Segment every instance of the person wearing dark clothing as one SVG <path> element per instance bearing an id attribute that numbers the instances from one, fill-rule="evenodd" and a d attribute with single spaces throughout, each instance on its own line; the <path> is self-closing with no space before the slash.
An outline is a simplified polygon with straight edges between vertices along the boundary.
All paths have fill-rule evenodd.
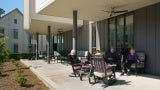
<path id="1" fill-rule="evenodd" d="M 129 49 L 127 48 L 122 48 L 121 50 L 121 54 L 123 58 L 122 62 L 123 64 L 126 60 L 129 53 Z"/>
<path id="2" fill-rule="evenodd" d="M 110 51 L 107 56 L 106 61 L 107 63 L 112 64 L 116 64 L 118 60 L 119 56 L 118 56 L 117 52 L 115 52 L 114 48 L 111 48 Z"/>
<path id="3" fill-rule="evenodd" d="M 127 75 L 130 71 L 130 68 L 132 64 L 139 62 L 139 58 L 137 54 L 136 54 L 134 49 L 131 49 L 130 51 L 130 55 L 129 53 L 126 59 L 126 63 L 124 65 L 124 70 L 127 70 L 126 73 L 127 71 Z M 122 71 L 122 76 L 124 73 L 124 71 Z"/>

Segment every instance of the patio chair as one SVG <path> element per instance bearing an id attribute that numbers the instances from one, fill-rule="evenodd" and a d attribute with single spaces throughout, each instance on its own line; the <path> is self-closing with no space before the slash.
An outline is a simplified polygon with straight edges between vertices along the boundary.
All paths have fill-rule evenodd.
<path id="1" fill-rule="evenodd" d="M 81 59 L 81 64 L 82 66 L 80 72 L 80 76 L 79 74 L 80 77 L 81 82 L 83 77 L 83 76 L 88 75 L 91 68 L 92 67 L 89 60 L 87 59 Z"/>
<path id="2" fill-rule="evenodd" d="M 77 57 L 79 60 L 84 59 L 85 59 L 89 60 L 89 52 L 87 51 L 77 51 Z"/>
<path id="3" fill-rule="evenodd" d="M 136 76 L 138 71 L 140 68 L 143 72 L 144 74 L 145 72 L 145 64 L 146 58 L 145 57 L 145 53 L 140 52 L 136 54 L 138 55 L 140 60 L 139 61 L 141 62 L 137 63 L 131 65 L 131 69 L 134 69 Z"/>
<path id="4" fill-rule="evenodd" d="M 116 78 L 115 73 L 115 69 L 111 69 L 114 67 L 112 67 L 107 64 L 106 63 L 104 60 L 104 56 L 102 55 L 96 55 L 92 58 L 91 62 L 92 66 L 92 69 L 90 71 L 90 75 L 88 76 L 90 85 L 92 82 L 91 81 L 91 77 L 95 78 L 94 79 L 94 83 L 97 83 L 97 80 L 101 79 L 104 83 L 104 84 L 108 86 L 109 85 L 113 82 L 115 82 Z"/>
<path id="5" fill-rule="evenodd" d="M 77 74 L 79 76 L 80 75 L 80 71 L 82 67 L 82 65 L 80 61 L 76 58 L 77 57 L 73 55 L 69 55 L 69 57 L 71 64 L 73 72 L 73 73 L 75 76 L 76 78 Z"/>
<path id="6" fill-rule="evenodd" d="M 61 55 L 59 52 L 55 51 L 54 52 L 54 58 L 55 60 L 53 61 L 57 61 L 57 64 L 59 60 L 62 64 L 62 60 L 68 60 L 68 58 Z"/>

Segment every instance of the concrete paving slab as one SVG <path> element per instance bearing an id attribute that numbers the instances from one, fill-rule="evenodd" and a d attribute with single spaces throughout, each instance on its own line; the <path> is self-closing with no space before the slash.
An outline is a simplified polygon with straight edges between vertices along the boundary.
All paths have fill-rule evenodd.
<path id="1" fill-rule="evenodd" d="M 33 72 L 48 86 L 51 90 L 133 90 L 137 89 L 142 90 L 159 90 L 160 88 L 160 76 L 144 75 L 140 75 L 136 77 L 135 75 L 127 76 L 120 76 L 120 73 L 116 73 L 117 78 L 117 82 L 113 85 L 106 88 L 103 88 L 103 84 L 98 83 L 93 85 L 92 85 L 88 83 L 88 79 L 86 78 L 82 81 L 79 80 L 79 77 L 72 77 L 68 76 L 71 75 L 72 71 L 72 70 L 71 66 L 64 65 L 60 63 L 52 62 L 50 63 L 52 64 L 46 64 L 48 63 L 42 60 L 31 60 L 33 61 L 26 60 L 22 60 L 20 61 L 26 65 L 26 66 L 30 67 Z"/>

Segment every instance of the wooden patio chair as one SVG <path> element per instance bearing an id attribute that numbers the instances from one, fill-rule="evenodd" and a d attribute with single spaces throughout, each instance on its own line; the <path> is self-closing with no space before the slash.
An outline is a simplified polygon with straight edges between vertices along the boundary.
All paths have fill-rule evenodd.
<path id="1" fill-rule="evenodd" d="M 144 74 L 145 72 L 145 68 L 146 58 L 145 53 L 141 52 L 138 52 L 137 55 L 138 55 L 140 60 L 139 61 L 141 62 L 137 63 L 131 65 L 131 69 L 134 69 L 136 76 L 137 74 L 137 72 L 141 69 Z"/>
<path id="2" fill-rule="evenodd" d="M 91 77 L 89 77 L 89 83 L 93 83 L 91 82 L 91 78 L 93 75 L 94 80 L 94 84 L 95 82 L 96 84 L 99 79 L 100 77 L 101 79 L 104 83 L 105 84 L 108 86 L 109 85 L 113 83 L 113 81 L 114 83 L 116 79 L 115 72 L 114 70 L 116 69 L 111 69 L 114 67 L 112 67 L 107 64 L 106 63 L 104 60 L 104 56 L 102 55 L 97 55 L 93 56 L 93 57 L 91 61 L 92 67 L 93 67 L 92 70 L 92 75 L 90 75 Z"/>

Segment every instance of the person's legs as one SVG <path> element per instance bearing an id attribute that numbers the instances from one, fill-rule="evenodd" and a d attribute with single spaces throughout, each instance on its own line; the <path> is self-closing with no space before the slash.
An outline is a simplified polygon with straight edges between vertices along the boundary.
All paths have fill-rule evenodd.
<path id="1" fill-rule="evenodd" d="M 127 74 L 129 74 L 131 65 L 135 62 L 129 61 L 128 61 L 126 66 L 127 68 Z"/>
<path id="2" fill-rule="evenodd" d="M 127 63 L 123 62 L 122 61 L 121 66 L 122 71 L 121 75 L 125 75 L 123 74 L 127 72 Z"/>

